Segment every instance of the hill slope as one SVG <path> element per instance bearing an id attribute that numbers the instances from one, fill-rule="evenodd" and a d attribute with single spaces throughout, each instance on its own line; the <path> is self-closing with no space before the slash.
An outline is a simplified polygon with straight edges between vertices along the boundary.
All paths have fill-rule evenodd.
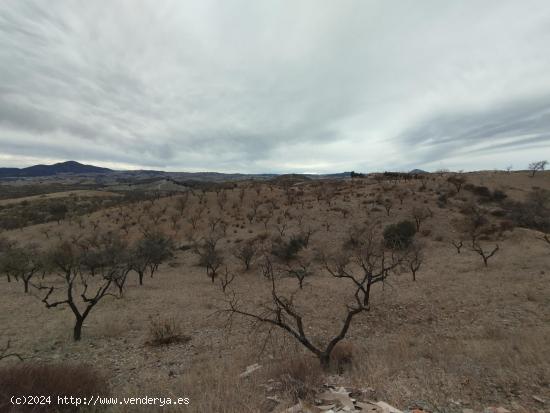
<path id="1" fill-rule="evenodd" d="M 51 165 L 36 165 L 25 168 L 0 168 L 0 177 L 27 177 L 50 176 L 62 173 L 87 174 L 92 173 L 105 173 L 112 172 L 111 169 L 82 164 L 75 161 L 68 161 L 66 162 L 58 163 Z"/>

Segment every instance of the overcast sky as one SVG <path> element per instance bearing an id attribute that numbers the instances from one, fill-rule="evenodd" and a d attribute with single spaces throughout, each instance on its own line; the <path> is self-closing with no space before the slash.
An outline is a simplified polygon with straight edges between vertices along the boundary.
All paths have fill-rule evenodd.
<path id="1" fill-rule="evenodd" d="M 1 0 L 0 5 L 0 166 L 25 166 L 71 159 L 121 169 L 150 168 L 177 171 L 265 172 L 325 172 L 427 169 L 460 169 L 525 168 L 530 161 L 550 158 L 550 0 L 457 0 L 379 0 L 253 0 L 49 1 Z"/>

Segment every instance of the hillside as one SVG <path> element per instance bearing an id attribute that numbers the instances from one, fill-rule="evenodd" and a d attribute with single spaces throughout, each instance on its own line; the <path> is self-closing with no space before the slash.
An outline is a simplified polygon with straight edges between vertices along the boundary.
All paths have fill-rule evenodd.
<path id="1" fill-rule="evenodd" d="M 548 228 L 550 172 L 530 178 L 527 173 L 485 172 L 445 176 L 436 174 L 401 180 L 381 175 L 351 180 L 304 180 L 298 185 L 284 186 L 272 181 L 242 182 L 223 188 L 212 186 L 167 196 L 124 197 L 106 193 L 78 192 L 64 198 L 66 217 L 56 217 L 57 195 L 28 198 L 20 203 L 5 201 L 3 214 L 21 225 L 3 229 L 4 245 L 25 246 L 17 253 L 40 257 L 51 252 L 79 254 L 115 252 L 113 270 L 136 267 L 151 245 L 172 245 L 176 248 L 141 278 L 135 269 L 122 274 L 84 323 L 81 341 L 72 341 L 74 317 L 65 305 L 49 310 L 43 303 L 46 292 L 34 286 L 56 286 L 52 300 L 61 300 L 66 289 L 57 269 L 33 278 L 28 294 L 21 281 L 1 274 L 0 335 L 10 337 L 13 350 L 27 359 L 62 366 L 85 362 L 101 372 L 113 394 L 173 394 L 192 399 L 188 412 L 262 412 L 307 411 L 292 409 L 301 399 L 314 404 L 325 383 L 355 390 L 357 400 L 382 400 L 403 409 L 422 402 L 426 412 L 480 412 L 488 406 L 504 406 L 513 413 L 541 412 L 550 396 L 550 360 L 544 352 L 550 336 L 549 245 L 543 237 Z M 231 310 L 231 305 L 253 314 L 272 314 L 274 291 L 283 297 L 282 303 L 302 317 L 306 337 L 317 346 L 324 346 L 341 328 L 348 309 L 357 303 L 353 281 L 328 270 L 342 263 L 345 274 L 364 283 L 360 263 L 384 276 L 371 289 L 370 305 L 355 316 L 344 340 L 339 343 L 328 370 L 322 370 L 316 356 L 283 330 L 256 323 Z M 384 242 L 387 227 L 407 219 L 417 223 L 411 249 L 393 250 Z M 90 288 L 77 279 L 74 286 L 79 308 L 86 308 L 81 293 L 96 292 L 105 278 L 90 275 L 89 263 L 79 267 Z M 242 257 L 251 247 L 253 253 L 248 268 Z M 256 363 L 262 367 L 246 376 L 241 374 Z M 43 211 L 52 216 L 30 220 Z M 165 334 L 162 343 L 154 343 L 157 334 Z M 15 358 L 4 364 L 19 366 Z"/>
<path id="2" fill-rule="evenodd" d="M 68 161 L 66 162 L 58 163 L 51 165 L 36 165 L 24 168 L 0 168 L 0 177 L 31 177 L 50 176 L 69 173 L 74 174 L 89 174 L 113 172 L 111 169 L 82 164 L 75 161 Z"/>

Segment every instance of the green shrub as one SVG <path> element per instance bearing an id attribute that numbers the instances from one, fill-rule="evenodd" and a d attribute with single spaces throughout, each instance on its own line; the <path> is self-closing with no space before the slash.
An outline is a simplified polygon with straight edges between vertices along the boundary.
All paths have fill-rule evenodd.
<path id="1" fill-rule="evenodd" d="M 416 232 L 416 228 L 414 223 L 408 220 L 404 220 L 396 224 L 387 225 L 383 233 L 385 244 L 388 248 L 397 249 L 402 249 L 408 247 L 411 243 L 414 236 Z"/>
<path id="2" fill-rule="evenodd" d="M 300 251 L 305 247 L 305 240 L 298 236 L 296 237 L 292 237 L 290 240 L 286 241 L 281 238 L 276 239 L 273 243 L 272 248 L 272 254 L 283 261 L 288 262 L 295 258 Z"/>
<path id="3" fill-rule="evenodd" d="M 538 230 L 544 232 L 550 232 L 550 191 L 538 189 L 535 189 L 529 193 L 525 202 L 515 202 L 511 201 L 506 203 L 503 207 L 507 210 L 509 219 L 517 226 L 527 228 Z"/>

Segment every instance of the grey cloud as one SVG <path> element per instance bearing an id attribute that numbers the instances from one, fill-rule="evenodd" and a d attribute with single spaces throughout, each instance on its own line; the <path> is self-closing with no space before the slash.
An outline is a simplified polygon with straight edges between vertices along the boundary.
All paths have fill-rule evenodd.
<path id="1" fill-rule="evenodd" d="M 0 155 L 55 159 L 82 159 L 175 170 L 196 169 L 249 172 L 336 171 L 343 169 L 365 170 L 416 167 L 453 158 L 457 166 L 482 154 L 497 157 L 518 147 L 535 150 L 547 147 L 550 99 L 550 57 L 546 52 L 550 34 L 550 6 L 545 0 L 488 2 L 466 1 L 450 5 L 436 0 L 379 2 L 355 0 L 329 1 L 200 1 L 129 2 L 100 0 L 92 2 L 9 0 L 0 3 Z M 475 144 L 473 156 L 462 147 Z M 484 167 L 480 158 L 475 167 Z"/>
<path id="2" fill-rule="evenodd" d="M 550 95 L 536 96 L 528 100 L 520 100 L 489 108 L 485 108 L 475 111 L 461 112 L 441 114 L 423 121 L 403 133 L 397 140 L 403 145 L 419 152 L 424 151 L 423 157 L 417 160 L 421 163 L 428 162 L 434 159 L 443 160 L 454 155 L 469 156 L 486 153 L 498 153 L 526 148 L 542 148 L 550 146 Z"/>

